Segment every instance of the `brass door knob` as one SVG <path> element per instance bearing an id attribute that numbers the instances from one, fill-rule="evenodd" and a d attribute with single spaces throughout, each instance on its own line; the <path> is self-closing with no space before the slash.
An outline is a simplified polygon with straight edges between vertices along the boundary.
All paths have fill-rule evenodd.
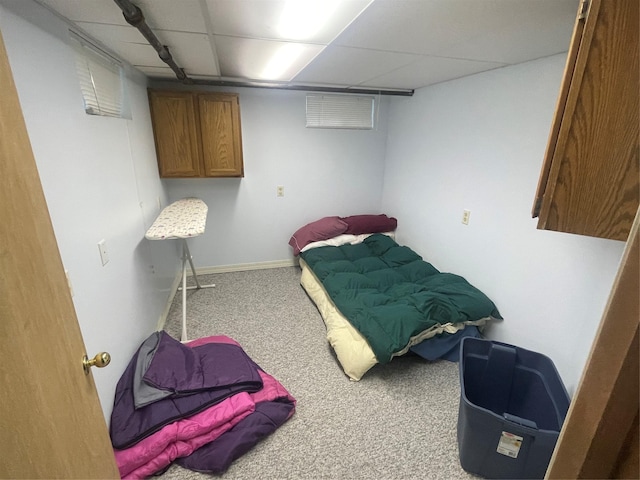
<path id="1" fill-rule="evenodd" d="M 86 375 L 88 374 L 91 367 L 95 366 L 99 368 L 103 368 L 109 364 L 111 359 L 109 352 L 100 352 L 91 359 L 88 358 L 87 355 L 84 355 L 83 360 L 83 367 Z"/>

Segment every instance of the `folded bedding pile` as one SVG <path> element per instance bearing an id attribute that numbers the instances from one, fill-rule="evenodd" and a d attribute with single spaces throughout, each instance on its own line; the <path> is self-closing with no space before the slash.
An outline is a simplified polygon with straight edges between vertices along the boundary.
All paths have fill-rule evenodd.
<path id="1" fill-rule="evenodd" d="M 276 379 L 262 370 L 244 351 L 238 343 L 226 336 L 214 336 L 199 339 L 184 345 L 163 332 L 155 332 L 143 342 L 118 382 L 110 426 L 110 434 L 117 464 L 122 478 L 143 478 L 163 472 L 174 462 L 186 468 L 201 472 L 217 474 L 224 472 L 233 461 L 248 451 L 263 438 L 272 433 L 294 414 L 296 401 Z"/>

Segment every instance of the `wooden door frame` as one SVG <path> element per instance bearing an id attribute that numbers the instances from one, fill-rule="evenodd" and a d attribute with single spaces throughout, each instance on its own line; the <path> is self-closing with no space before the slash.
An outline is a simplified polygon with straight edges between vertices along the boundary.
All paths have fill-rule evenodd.
<path id="1" fill-rule="evenodd" d="M 638 478 L 639 461 L 638 442 L 639 382 L 639 345 L 638 341 L 640 318 L 640 254 L 639 233 L 640 213 L 639 209 L 628 238 L 618 272 L 583 374 L 563 427 L 546 476 L 550 479 L 587 478 Z"/>

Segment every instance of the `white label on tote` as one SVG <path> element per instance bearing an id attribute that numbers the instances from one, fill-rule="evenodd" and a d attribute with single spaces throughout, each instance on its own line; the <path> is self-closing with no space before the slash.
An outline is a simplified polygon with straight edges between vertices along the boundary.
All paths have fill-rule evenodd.
<path id="1" fill-rule="evenodd" d="M 497 452 L 512 458 L 517 458 L 520 448 L 522 444 L 523 437 L 522 437 L 503 431 L 497 448 Z"/>

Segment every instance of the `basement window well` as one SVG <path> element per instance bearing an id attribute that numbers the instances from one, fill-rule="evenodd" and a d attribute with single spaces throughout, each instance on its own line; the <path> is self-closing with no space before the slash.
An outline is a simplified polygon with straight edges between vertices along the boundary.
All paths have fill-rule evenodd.
<path id="1" fill-rule="evenodd" d="M 354 129 L 367 130 L 371 130 L 374 126 L 374 96 L 349 95 L 310 94 L 306 96 L 306 128 L 315 128 Z"/>
<path id="2" fill-rule="evenodd" d="M 84 102 L 85 112 L 92 115 L 106 116 L 124 118 L 124 100 L 122 74 L 122 67 L 119 61 L 98 47 L 70 30 L 70 35 L 75 42 L 76 50 L 75 58 L 76 62 L 76 69 Z"/>

